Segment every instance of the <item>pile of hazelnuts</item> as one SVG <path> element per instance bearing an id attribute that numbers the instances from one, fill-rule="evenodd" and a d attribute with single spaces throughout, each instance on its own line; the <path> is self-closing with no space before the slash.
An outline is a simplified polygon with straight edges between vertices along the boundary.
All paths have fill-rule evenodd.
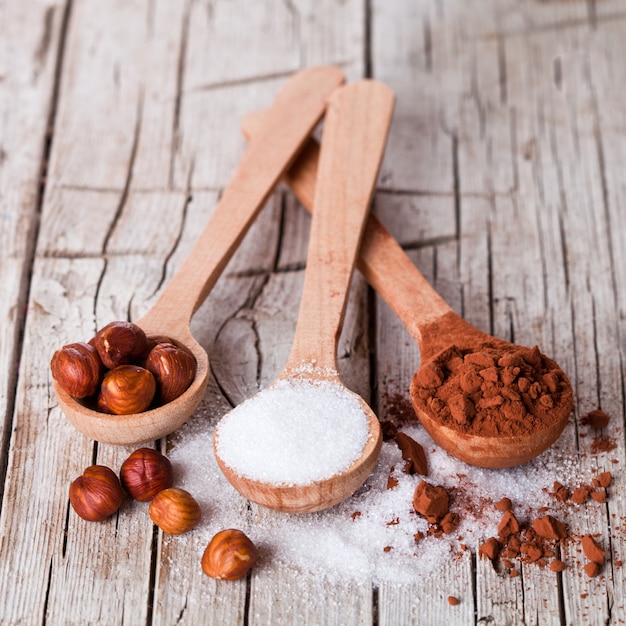
<path id="1" fill-rule="evenodd" d="M 191 384 L 195 378 L 197 366 L 194 356 L 185 349 L 178 346 L 168 336 L 147 334 L 137 325 L 131 322 L 115 321 L 106 325 L 88 342 L 77 342 L 66 345 L 54 353 L 50 364 L 53 378 L 68 394 L 100 412 L 119 415 L 135 414 L 170 402 L 182 394 Z"/>
<path id="2" fill-rule="evenodd" d="M 150 448 L 141 448 L 134 451 L 121 465 L 119 476 L 109 467 L 102 465 L 93 465 L 85 469 L 82 475 L 71 483 L 69 491 L 70 504 L 78 516 L 85 520 L 96 522 L 107 519 L 119 510 L 127 494 L 139 502 L 149 502 L 149 517 L 165 534 L 178 535 L 188 532 L 197 526 L 201 518 L 201 509 L 194 497 L 185 490 L 173 487 L 174 477 L 172 465 L 168 458 L 158 451 Z M 208 544 L 201 558 L 202 571 L 210 577 L 223 580 L 236 580 L 244 577 L 257 560 L 255 544 L 241 531 L 236 529 L 226 529 L 217 533 Z"/>

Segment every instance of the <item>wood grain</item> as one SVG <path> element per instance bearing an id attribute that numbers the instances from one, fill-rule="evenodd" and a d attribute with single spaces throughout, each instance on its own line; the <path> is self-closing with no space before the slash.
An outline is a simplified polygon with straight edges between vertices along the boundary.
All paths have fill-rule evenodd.
<path id="1" fill-rule="evenodd" d="M 3 624 L 242 623 L 443 624 L 468 623 L 606 624 L 620 619 L 626 605 L 624 532 L 624 365 L 626 358 L 626 199 L 623 89 L 625 13 L 622 0 L 546 2 L 432 0 L 219 1 L 0 1 L 0 491 L 0 620 Z M 47 366 L 52 349 L 113 319 L 138 318 L 153 304 L 196 240 L 245 149 L 238 128 L 243 115 L 268 106 L 285 78 L 300 68 L 329 63 L 339 65 L 351 81 L 368 75 L 389 85 L 396 94 L 396 108 L 373 210 L 443 300 L 470 323 L 503 339 L 547 346 L 575 385 L 576 411 L 559 442 L 558 457 L 541 457 L 547 466 L 569 458 L 582 480 L 602 469 L 614 472 L 607 505 L 568 506 L 562 517 L 574 533 L 593 532 L 608 551 L 602 576 L 589 580 L 581 571 L 584 559 L 576 540 L 561 549 L 568 568 L 558 576 L 528 564 L 515 579 L 475 556 L 477 547 L 448 562 L 439 577 L 404 585 L 327 580 L 324 571 L 313 577 L 268 563 L 232 586 L 209 581 L 196 566 L 206 536 L 228 524 L 248 531 L 267 520 L 265 512 L 243 501 L 230 510 L 204 503 L 205 520 L 199 532 L 177 542 L 154 533 L 142 506 L 127 504 L 117 517 L 100 525 L 83 525 L 68 508 L 68 483 L 95 459 L 117 468 L 130 449 L 92 443 L 66 424 L 51 390 Z M 302 288 L 310 220 L 288 191 L 280 190 L 270 200 L 192 322 L 193 334 L 211 355 L 212 377 L 199 409 L 180 434 L 155 444 L 167 452 L 181 440 L 210 430 L 224 412 L 273 380 L 288 358 Z M 388 306 L 355 274 L 339 346 L 341 377 L 375 406 L 381 418 L 394 417 L 421 356 L 413 339 Z M 603 434 L 618 445 L 610 452 L 590 453 L 595 434 L 580 418 L 600 405 L 613 419 Z M 447 605 L 448 594 L 460 597 L 459 606 Z"/>

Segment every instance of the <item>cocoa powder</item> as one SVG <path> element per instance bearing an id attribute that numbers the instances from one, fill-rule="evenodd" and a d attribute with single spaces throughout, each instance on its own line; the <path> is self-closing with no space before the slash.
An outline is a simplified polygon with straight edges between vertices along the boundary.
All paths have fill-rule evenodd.
<path id="1" fill-rule="evenodd" d="M 588 560 L 601 566 L 605 559 L 605 551 L 596 542 L 590 534 L 589 534 L 582 537 L 581 542 L 583 551 Z"/>
<path id="2" fill-rule="evenodd" d="M 437 523 L 449 512 L 449 495 L 445 488 L 433 485 L 423 480 L 418 485 L 414 493 L 413 504 L 415 511 L 421 514 L 425 519 L 431 523 Z"/>
<path id="3" fill-rule="evenodd" d="M 611 437 L 607 436 L 599 436 L 594 438 L 590 446 L 590 452 L 593 454 L 597 454 L 603 452 L 608 452 L 613 450 L 617 448 L 617 444 L 615 439 Z"/>
<path id="4" fill-rule="evenodd" d="M 475 340 L 474 344 L 462 349 L 453 344 L 422 364 L 414 376 L 412 386 L 413 400 L 447 427 L 472 435 L 513 437 L 550 427 L 561 418 L 564 410 L 571 411 L 573 407 L 573 397 L 571 387 L 566 375 L 556 363 L 541 353 L 537 347 L 527 348 L 498 342 L 493 345 Z"/>
<path id="5" fill-rule="evenodd" d="M 547 539 L 559 540 L 567 538 L 567 531 L 565 526 L 561 521 L 550 515 L 545 515 L 545 516 L 537 518 L 533 521 L 532 526 L 533 530 L 540 536 Z"/>
<path id="6" fill-rule="evenodd" d="M 610 421 L 610 416 L 606 413 L 600 409 L 596 409 L 591 411 L 582 417 L 581 422 L 583 425 L 587 425 L 594 429 L 599 430 L 607 427 Z"/>
<path id="7" fill-rule="evenodd" d="M 405 433 L 401 432 L 397 432 L 394 438 L 402 454 L 402 457 L 405 462 L 403 470 L 405 473 L 412 474 L 418 473 L 424 476 L 428 475 L 427 459 L 422 446 L 412 438 Z"/>

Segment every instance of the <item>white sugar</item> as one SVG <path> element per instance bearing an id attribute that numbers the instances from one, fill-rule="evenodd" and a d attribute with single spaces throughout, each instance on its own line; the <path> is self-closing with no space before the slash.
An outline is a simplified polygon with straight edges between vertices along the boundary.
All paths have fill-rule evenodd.
<path id="1" fill-rule="evenodd" d="M 412 510 L 412 496 L 421 476 L 404 474 L 400 450 L 394 441 L 384 442 L 377 466 L 362 488 L 353 496 L 331 509 L 317 513 L 293 515 L 275 512 L 253 505 L 249 515 L 247 501 L 234 490 L 219 471 L 211 450 L 212 430 L 206 428 L 206 418 L 201 417 L 197 423 L 189 423 L 180 433 L 176 444 L 169 454 L 175 470 L 177 485 L 187 489 L 197 497 L 206 513 L 194 536 L 176 538 L 180 541 L 197 541 L 198 550 L 202 550 L 214 532 L 224 527 L 239 527 L 249 535 L 265 556 L 261 567 L 271 569 L 278 567 L 304 575 L 333 577 L 344 580 L 405 583 L 415 583 L 439 572 L 455 559 L 468 559 L 484 539 L 495 534 L 502 514 L 495 509 L 495 503 L 505 496 L 512 498 L 515 514 L 522 520 L 529 519 L 540 506 L 554 506 L 556 501 L 547 493 L 555 479 L 569 485 L 579 478 L 577 465 L 554 448 L 537 459 L 522 466 L 503 470 L 485 470 L 462 463 L 438 448 L 419 425 L 402 426 L 402 430 L 423 445 L 428 458 L 430 473 L 427 481 L 446 487 L 452 494 L 451 510 L 460 514 L 461 523 L 453 534 L 436 537 L 427 535 L 429 524 Z M 392 490 L 386 487 L 391 467 L 398 484 Z M 425 538 L 416 543 L 414 534 L 424 532 Z M 470 549 L 462 552 L 461 543 Z"/>
<path id="2" fill-rule="evenodd" d="M 412 510 L 413 493 L 422 476 L 404 474 L 401 453 L 394 441 L 384 442 L 378 463 L 364 485 L 354 495 L 338 505 L 317 513 L 292 515 L 272 511 L 250 504 L 236 492 L 221 473 L 212 453 L 213 426 L 224 406 L 215 406 L 209 415 L 199 414 L 177 433 L 173 449 L 167 453 L 174 466 L 176 485 L 189 490 L 199 501 L 203 510 L 203 521 L 193 532 L 176 538 L 177 542 L 192 542 L 194 551 L 200 554 L 214 533 L 223 528 L 234 527 L 243 529 L 257 545 L 261 556 L 258 572 L 288 571 L 300 576 L 358 582 L 428 584 L 431 576 L 439 576 L 452 563 L 461 560 L 465 565 L 459 570 L 451 568 L 452 576 L 471 570 L 471 558 L 485 538 L 495 535 L 502 515 L 494 506 L 505 495 L 512 500 L 515 514 L 521 521 L 533 519 L 540 507 L 547 506 L 559 518 L 559 503 L 548 493 L 556 479 L 567 486 L 590 480 L 591 476 L 582 476 L 576 458 L 562 453 L 554 446 L 535 460 L 518 467 L 500 470 L 487 470 L 473 467 L 455 459 L 439 448 L 417 422 L 403 425 L 401 430 L 423 445 L 428 459 L 430 483 L 444 486 L 451 494 L 451 510 L 459 514 L 461 521 L 454 534 L 438 536 L 428 535 L 429 524 Z M 392 476 L 399 481 L 393 489 L 387 489 L 387 479 L 393 466 Z M 417 543 L 414 535 L 422 532 L 426 536 Z"/>
<path id="3" fill-rule="evenodd" d="M 338 383 L 329 381 L 313 382 L 303 380 L 282 380 L 237 407 L 223 418 L 218 427 L 216 442 L 216 449 L 221 460 L 240 476 L 270 484 L 304 485 L 329 478 L 348 469 L 363 451 L 369 437 L 369 423 L 359 398 Z"/>

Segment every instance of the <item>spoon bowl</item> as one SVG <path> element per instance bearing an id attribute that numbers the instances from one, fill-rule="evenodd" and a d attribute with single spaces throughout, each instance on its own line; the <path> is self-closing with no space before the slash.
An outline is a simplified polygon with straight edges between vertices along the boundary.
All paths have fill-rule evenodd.
<path id="1" fill-rule="evenodd" d="M 326 99 L 345 79 L 338 67 L 321 66 L 297 72 L 286 82 L 268 111 L 268 124 L 265 132 L 249 145 L 235 173 L 190 253 L 153 307 L 136 323 L 147 333 L 161 334 L 170 337 L 181 347 L 187 348 L 196 358 L 197 371 L 194 381 L 182 395 L 169 403 L 147 411 L 130 415 L 114 415 L 94 411 L 69 395 L 54 380 L 54 386 L 60 406 L 71 423 L 86 436 L 102 442 L 117 444 L 134 444 L 160 438 L 174 431 L 188 419 L 203 398 L 208 379 L 209 363 L 207 354 L 190 332 L 191 318 L 207 296 L 272 190 L 290 165 L 323 115 L 326 107 Z"/>
<path id="2" fill-rule="evenodd" d="M 560 383 L 560 397 L 542 424 L 526 432 L 522 429 L 514 435 L 500 434 L 495 435 L 473 434 L 443 423 L 439 416 L 419 397 L 414 382 L 419 373 L 438 353 L 453 346 L 468 351 L 479 345 L 486 345 L 506 353 L 525 349 L 491 336 L 474 327 L 457 315 L 435 291 L 395 240 L 374 215 L 369 215 L 356 267 L 396 314 L 419 345 L 421 364 L 411 386 L 410 395 L 417 417 L 437 444 L 454 456 L 472 465 L 489 468 L 511 467 L 528 461 L 542 453 L 556 441 L 566 426 L 573 407 L 573 392 L 568 378 L 553 360 L 543 356 L 545 364 L 558 372 Z M 311 138 L 284 179 L 305 207 L 312 212 L 319 156 L 319 145 Z M 256 137 L 265 126 L 265 111 L 257 111 L 246 117 L 241 125 L 247 137 Z"/>
<path id="3" fill-rule="evenodd" d="M 208 381 L 209 363 L 207 353 L 193 337 L 190 333 L 172 333 L 171 326 L 167 329 L 160 327 L 153 330 L 141 320 L 136 323 L 147 333 L 167 334 L 178 346 L 183 347 L 192 353 L 196 361 L 196 375 L 188 389 L 177 398 L 160 407 L 129 415 L 116 415 L 99 412 L 90 408 L 70 395 L 54 380 L 53 385 L 60 406 L 67 418 L 74 427 L 88 437 L 101 442 L 120 444 L 134 444 L 157 439 L 168 434 L 183 425 L 195 410 L 203 398 Z"/>
<path id="4" fill-rule="evenodd" d="M 349 393 L 358 401 L 367 420 L 368 436 L 365 445 L 359 455 L 346 469 L 327 478 L 312 481 L 305 484 L 287 483 L 269 483 L 243 476 L 223 461 L 220 455 L 218 445 L 219 433 L 214 440 L 214 451 L 217 462 L 222 472 L 233 487 L 247 499 L 267 508 L 283 512 L 298 513 L 312 512 L 327 509 L 339 503 L 355 492 L 363 484 L 374 468 L 382 446 L 382 436 L 379 422 L 375 414 L 366 402 L 358 395 L 344 388 L 344 393 Z M 316 382 L 322 378 L 316 377 Z"/>
<path id="5" fill-rule="evenodd" d="M 457 458 L 473 465 L 495 469 L 520 465 L 536 457 L 552 445 L 560 436 L 566 425 L 573 408 L 573 392 L 568 378 L 555 361 L 539 353 L 537 348 L 531 349 L 492 337 L 471 325 L 455 313 L 450 310 L 434 320 L 420 327 L 422 362 L 411 383 L 410 394 L 414 410 L 421 423 L 434 440 L 444 449 Z M 510 387 L 522 402 L 526 402 L 527 413 L 519 420 L 512 420 L 502 407 L 506 404 L 497 406 L 488 413 L 484 410 L 481 415 L 488 424 L 482 431 L 463 427 L 449 416 L 442 416 L 441 410 L 433 410 L 431 397 L 437 397 L 438 392 L 430 389 L 427 398 L 420 383 L 424 372 L 434 365 L 438 367 L 442 361 L 441 356 L 452 347 L 455 353 L 474 355 L 483 354 L 485 350 L 505 358 L 511 355 L 525 355 L 535 363 L 526 370 L 539 372 L 537 378 L 543 381 L 543 372 L 549 372 L 554 382 L 554 402 L 547 411 L 539 402 L 530 402 L 527 393 L 520 392 L 515 380 Z M 500 369 L 499 377 L 501 382 L 504 369 Z"/>
<path id="6" fill-rule="evenodd" d="M 375 414 L 362 398 L 347 389 L 340 379 L 336 359 L 337 343 L 343 320 L 347 295 L 367 213 L 375 187 L 393 110 L 393 94 L 386 86 L 371 80 L 361 80 L 339 89 L 330 97 L 324 126 L 319 171 L 301 304 L 292 349 L 284 369 L 273 384 L 222 418 L 214 433 L 214 450 L 219 467 L 235 489 L 253 502 L 282 512 L 297 513 L 317 511 L 334 505 L 353 494 L 372 471 L 382 446 L 381 429 Z M 266 430 L 255 438 L 256 418 Z M 327 447 L 332 445 L 330 463 L 322 462 Z M 287 386 L 296 393 L 295 399 L 287 400 Z M 276 457 L 288 459 L 292 466 L 280 461 L 276 469 Z M 271 479 L 266 478 L 270 464 L 274 472 Z M 264 411 L 262 416 L 256 411 L 261 403 Z M 268 394 L 272 394 L 272 403 L 266 402 Z M 306 405 L 308 413 L 299 410 Z"/>

